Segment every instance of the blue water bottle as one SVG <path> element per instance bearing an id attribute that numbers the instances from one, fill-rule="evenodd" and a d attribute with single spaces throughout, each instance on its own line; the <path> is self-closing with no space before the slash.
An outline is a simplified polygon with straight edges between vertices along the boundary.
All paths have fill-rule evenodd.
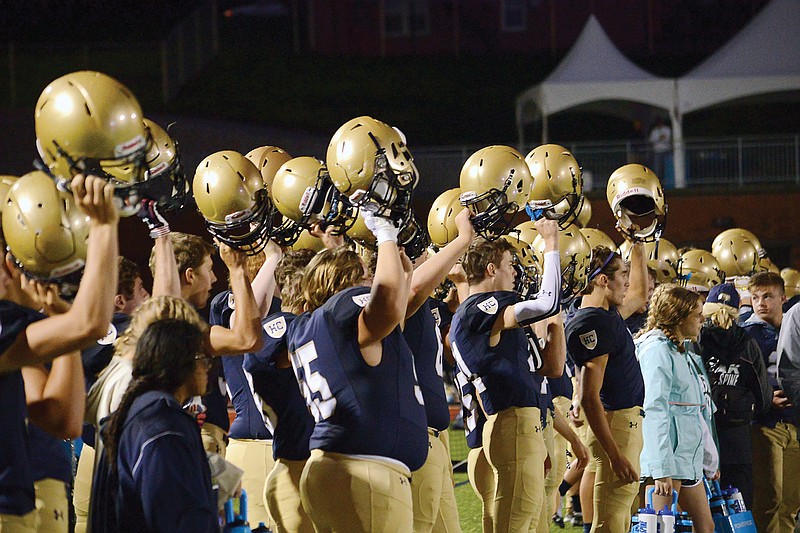
<path id="1" fill-rule="evenodd" d="M 687 512 L 681 512 L 678 517 L 676 521 L 676 533 L 692 533 L 693 523 Z"/>
<path id="2" fill-rule="evenodd" d="M 639 530 L 638 528 L 639 533 L 657 533 L 658 529 L 658 517 L 655 510 L 649 504 L 644 508 L 639 510 L 638 516 Z"/>

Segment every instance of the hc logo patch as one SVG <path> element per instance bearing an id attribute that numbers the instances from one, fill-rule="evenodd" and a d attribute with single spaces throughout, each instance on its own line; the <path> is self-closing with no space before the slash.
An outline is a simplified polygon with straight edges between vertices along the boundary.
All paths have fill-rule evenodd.
<path id="1" fill-rule="evenodd" d="M 491 297 L 477 304 L 477 306 L 479 309 L 487 314 L 493 315 L 497 313 L 498 309 L 498 302 L 495 297 Z"/>
<path id="2" fill-rule="evenodd" d="M 371 295 L 368 293 L 367 293 L 355 296 L 352 297 L 353 302 L 360 307 L 364 307 L 369 303 Z"/>
<path id="3" fill-rule="evenodd" d="M 282 338 L 285 335 L 287 326 L 286 325 L 285 317 L 282 316 L 277 318 L 270 321 L 263 325 L 264 330 L 271 338 L 278 339 Z"/>
<path id="4" fill-rule="evenodd" d="M 233 292 L 229 293 L 228 298 L 227 305 L 229 309 L 234 310 L 235 310 L 235 305 L 233 293 L 231 293 Z"/>
<path id="5" fill-rule="evenodd" d="M 105 336 L 97 341 L 97 344 L 104 345 L 111 345 L 117 337 L 117 329 L 113 324 L 109 324 L 109 327 Z"/>
<path id="6" fill-rule="evenodd" d="M 583 346 L 588 349 L 591 350 L 595 349 L 597 345 L 597 337 L 596 330 L 592 330 L 592 331 L 579 335 L 579 339 Z"/>

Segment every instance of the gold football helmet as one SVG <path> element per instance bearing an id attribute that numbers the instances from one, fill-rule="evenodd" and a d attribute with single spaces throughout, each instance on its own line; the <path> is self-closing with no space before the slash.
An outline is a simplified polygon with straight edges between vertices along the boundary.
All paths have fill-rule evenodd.
<path id="1" fill-rule="evenodd" d="M 464 164 L 460 174 L 460 202 L 474 213 L 472 221 L 477 233 L 489 240 L 494 240 L 507 231 L 513 221 L 514 216 L 520 208 L 525 207 L 532 181 L 529 169 L 520 153 L 511 147 L 497 145 L 483 148 L 471 155 Z"/>
<path id="2" fill-rule="evenodd" d="M 587 240 L 574 224 L 559 232 L 559 246 L 561 266 L 561 294 L 562 302 L 567 303 L 585 288 L 588 278 L 592 255 L 592 250 Z M 540 234 L 532 245 L 539 256 L 543 258 L 545 243 Z"/>
<path id="3" fill-rule="evenodd" d="M 406 255 L 413 261 L 422 256 L 426 251 L 431 242 L 427 231 L 425 225 L 421 224 L 413 212 L 402 227 L 398 235 L 398 245 L 404 249 Z"/>
<path id="4" fill-rule="evenodd" d="M 147 152 L 145 158 L 147 169 L 147 179 L 137 187 L 140 196 L 156 201 L 158 206 L 168 211 L 181 209 L 185 206 L 190 186 L 182 166 L 177 142 L 160 126 L 154 122 L 145 118 L 144 123 L 148 139 Z M 133 164 L 105 168 L 106 172 L 120 182 L 132 181 L 131 174 L 137 172 L 137 167 Z"/>
<path id="5" fill-rule="evenodd" d="M 274 146 L 263 146 L 252 150 L 245 155 L 260 171 L 263 180 L 268 190 L 271 190 L 273 180 L 277 171 L 281 166 L 293 157 L 281 148 Z"/>
<path id="6" fill-rule="evenodd" d="M 791 268 L 785 268 L 781 270 L 780 274 L 784 281 L 785 287 L 785 297 L 788 299 L 800 294 L 800 273 L 798 270 Z"/>
<path id="7" fill-rule="evenodd" d="M 460 195 L 460 188 L 454 188 L 446 191 L 439 195 L 434 201 L 430 210 L 427 221 L 427 226 L 430 237 L 433 244 L 438 247 L 443 247 L 456 238 L 458 234 L 458 230 L 455 223 L 455 218 L 464 208 L 460 203 L 459 199 Z"/>
<path id="8" fill-rule="evenodd" d="M 649 241 L 644 243 L 644 250 L 648 267 L 656 271 L 656 279 L 658 283 L 672 283 L 677 277 L 678 266 L 680 257 L 677 248 L 667 239 L 662 238 L 657 241 Z M 618 252 L 624 260 L 629 261 L 630 251 L 631 245 L 630 241 L 626 240 L 619 246 Z"/>
<path id="9" fill-rule="evenodd" d="M 333 185 L 357 208 L 371 202 L 377 206 L 376 213 L 402 223 L 409 217 L 411 195 L 419 177 L 404 136 L 399 130 L 368 116 L 362 116 L 349 120 L 334 133 L 327 150 L 326 163 Z"/>
<path id="10" fill-rule="evenodd" d="M 62 188 L 77 173 L 92 174 L 106 178 L 115 185 L 118 208 L 122 216 L 129 216 L 138 212 L 140 199 L 137 186 L 148 179 L 146 159 L 148 140 L 140 105 L 132 93 L 117 80 L 99 72 L 81 71 L 65 75 L 51 82 L 40 95 L 35 110 L 35 125 L 38 151 L 46 167 L 42 168 L 59 180 Z M 127 166 L 127 172 L 110 172 Z"/>
<path id="11" fill-rule="evenodd" d="M 780 273 L 780 270 L 770 258 L 765 256 L 759 259 L 757 267 L 755 272 L 772 272 L 778 274 Z"/>
<path id="12" fill-rule="evenodd" d="M 528 220 L 516 226 L 513 230 L 509 231 L 509 234 L 519 233 L 519 239 L 520 239 L 526 242 L 533 243 L 539 235 L 538 231 L 535 227 L 535 222 Z"/>
<path id="13" fill-rule="evenodd" d="M 346 230 L 346 235 L 359 246 L 368 250 L 373 251 L 377 250 L 376 239 L 372 232 L 367 227 L 360 209 L 359 209 L 355 220 L 352 226 Z"/>
<path id="14" fill-rule="evenodd" d="M 712 251 L 716 248 L 718 248 L 724 240 L 732 238 L 737 235 L 752 243 L 756 249 L 759 257 L 766 257 L 767 253 L 763 248 L 758 238 L 751 232 L 742 228 L 730 228 L 719 233 L 712 242 Z"/>
<path id="15" fill-rule="evenodd" d="M 325 246 L 321 239 L 314 236 L 307 230 L 303 228 L 298 238 L 290 247 L 293 250 L 308 249 L 317 252 L 324 250 Z"/>
<path id="16" fill-rule="evenodd" d="M 604 231 L 594 228 L 588 228 L 584 227 L 579 229 L 580 231 L 587 241 L 592 249 L 601 245 L 611 250 L 617 250 L 617 245 Z"/>
<path id="17" fill-rule="evenodd" d="M 592 212 L 591 203 L 588 198 L 584 197 L 584 199 L 580 211 L 577 216 L 575 224 L 582 228 L 587 228 L 591 218 Z"/>
<path id="18" fill-rule="evenodd" d="M 684 253 L 680 258 L 678 265 L 678 278 L 679 283 L 689 288 L 703 292 L 709 291 L 712 287 L 725 281 L 725 274 L 715 257 L 709 251 L 697 249 L 693 249 Z"/>
<path id="19" fill-rule="evenodd" d="M 566 228 L 576 219 L 582 208 L 583 196 L 582 170 L 572 154 L 562 146 L 554 144 L 546 144 L 538 147 L 529 152 L 525 159 L 533 179 L 533 183 L 528 200 L 528 209 L 534 217 L 536 211 L 541 211 L 543 216 L 550 219 L 558 220 L 561 228 Z"/>
<path id="20" fill-rule="evenodd" d="M 8 249 L 17 267 L 30 278 L 59 284 L 63 295 L 70 296 L 76 293 L 86 258 L 87 240 L 89 229 L 89 217 L 78 208 L 72 195 L 58 190 L 55 182 L 43 171 L 33 171 L 21 177 L 9 189 L 2 212 L 2 226 Z"/>
<path id="21" fill-rule="evenodd" d="M 747 239 L 745 235 L 739 232 L 732 232 L 728 231 L 722 238 L 715 238 L 712 248 L 712 253 L 715 257 L 723 270 L 728 277 L 741 276 L 750 276 L 758 269 L 759 259 L 758 251 L 754 243 Z"/>
<path id="22" fill-rule="evenodd" d="M 607 200 L 617 221 L 618 230 L 635 240 L 649 241 L 659 239 L 666 225 L 667 203 L 659 179 L 649 168 L 638 164 L 627 164 L 616 170 L 610 177 L 607 184 Z"/>
<path id="23" fill-rule="evenodd" d="M 341 235 L 355 220 L 356 208 L 351 206 L 331 182 L 325 164 L 312 157 L 303 156 L 291 159 L 280 166 L 275 174 L 270 191 L 270 196 L 276 208 L 298 228 L 296 238 L 302 228 L 309 229 L 316 223 L 320 223 L 323 227 L 334 226 Z M 279 228 L 272 233 L 282 233 Z"/>
<path id="24" fill-rule="evenodd" d="M 197 167 L 193 181 L 193 193 L 198 209 L 204 217 L 209 232 L 219 240 L 250 255 L 255 255 L 263 249 L 269 238 L 276 212 L 264 184 L 260 173 L 253 163 L 238 152 L 232 151 L 220 151 L 206 157 Z"/>
<path id="25" fill-rule="evenodd" d="M 512 230 L 508 234 L 501 237 L 511 243 L 514 247 L 514 251 L 512 254 L 512 260 L 514 268 L 517 272 L 517 276 L 515 280 L 515 291 L 525 299 L 529 299 L 538 291 L 541 273 L 541 268 L 540 259 L 531 244 L 521 239 L 519 231 Z"/>

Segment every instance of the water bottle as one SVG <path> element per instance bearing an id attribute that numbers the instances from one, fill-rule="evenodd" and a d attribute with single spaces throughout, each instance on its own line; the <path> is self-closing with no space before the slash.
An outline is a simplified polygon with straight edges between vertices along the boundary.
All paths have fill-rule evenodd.
<path id="1" fill-rule="evenodd" d="M 711 496 L 709 500 L 709 504 L 712 515 L 728 516 L 729 514 L 725 496 L 718 491 L 714 490 L 716 491 L 712 491 Z"/>
<path id="2" fill-rule="evenodd" d="M 687 512 L 681 512 L 678 516 L 676 520 L 676 524 L 675 533 L 692 533 L 693 527 L 693 523 Z"/>
<path id="3" fill-rule="evenodd" d="M 630 533 L 638 533 L 639 531 L 638 527 L 639 525 L 639 521 L 638 514 L 634 514 L 631 519 L 631 524 Z"/>
<path id="4" fill-rule="evenodd" d="M 735 487 L 729 486 L 727 493 L 727 498 L 728 506 L 732 514 L 741 513 L 747 511 L 746 506 L 742 495 L 740 491 Z"/>
<path id="5" fill-rule="evenodd" d="M 262 522 L 260 522 L 258 527 L 257 528 L 252 530 L 252 533 L 272 533 L 272 531 Z"/>
<path id="6" fill-rule="evenodd" d="M 658 516 L 658 521 L 659 525 L 660 533 L 675 533 L 676 519 L 676 513 L 672 511 L 669 507 L 665 505 L 663 510 L 659 511 Z"/>
<path id="7" fill-rule="evenodd" d="M 658 517 L 655 510 L 649 505 L 644 508 L 639 510 L 638 517 L 639 529 L 639 533 L 658 533 Z"/>

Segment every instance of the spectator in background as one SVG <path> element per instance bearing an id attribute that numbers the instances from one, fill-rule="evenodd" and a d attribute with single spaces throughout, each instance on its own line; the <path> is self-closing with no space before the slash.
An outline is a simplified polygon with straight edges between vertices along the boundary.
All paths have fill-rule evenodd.
<path id="1" fill-rule="evenodd" d="M 749 427 L 755 413 L 761 414 L 769 410 L 772 404 L 772 392 L 768 382 L 766 368 L 757 343 L 736 323 L 740 298 L 733 284 L 725 283 L 712 288 L 703 307 L 705 319 L 698 346 L 711 383 L 712 397 L 717 408 L 715 419 L 720 447 L 721 486 L 733 486 L 739 489 L 748 508 L 752 507 L 753 494 L 752 447 Z"/>
<path id="2" fill-rule="evenodd" d="M 758 530 L 768 532 L 794 532 L 795 516 L 800 508 L 800 485 L 793 479 L 800 470 L 800 444 L 797 439 L 796 411 L 777 382 L 777 343 L 783 320 L 782 306 L 785 301 L 784 282 L 780 275 L 770 272 L 760 272 L 752 277 L 749 286 L 754 314 L 742 325 L 758 343 L 768 371 L 769 382 L 773 389 L 772 407 L 766 414 L 755 417 L 755 423 L 751 428 L 753 452 L 753 463 L 761 465 L 761 474 L 754 477 L 754 490 L 753 513 Z"/>
<path id="3" fill-rule="evenodd" d="M 652 163 L 651 168 L 659 178 L 666 188 L 671 188 L 673 184 L 666 174 L 666 166 L 671 156 L 672 150 L 672 133 L 670 128 L 661 117 L 657 118 L 648 138 L 652 152 Z"/>

